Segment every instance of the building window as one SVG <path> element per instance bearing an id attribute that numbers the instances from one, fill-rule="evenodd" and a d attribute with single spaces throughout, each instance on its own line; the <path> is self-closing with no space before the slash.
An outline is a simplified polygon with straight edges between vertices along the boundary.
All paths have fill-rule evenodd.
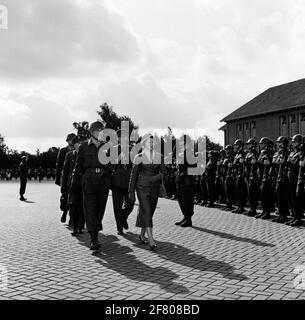
<path id="1" fill-rule="evenodd" d="M 297 127 L 296 116 L 297 115 L 293 114 L 289 116 L 289 137 L 293 137 L 296 133 L 297 135 Z"/>
<path id="2" fill-rule="evenodd" d="M 243 140 L 243 131 L 242 124 L 237 124 L 237 139 L 239 139 Z"/>
<path id="3" fill-rule="evenodd" d="M 299 130 L 300 132 L 299 133 L 303 135 L 305 135 L 305 113 L 301 113 L 300 116 L 300 128 L 299 126 L 300 130 Z"/>
<path id="4" fill-rule="evenodd" d="M 280 136 L 284 136 L 287 137 L 288 135 L 287 121 L 287 117 L 285 116 L 280 116 Z"/>
<path id="5" fill-rule="evenodd" d="M 250 132 L 251 138 L 257 139 L 256 138 L 256 121 L 252 121 L 250 127 Z"/>
<path id="6" fill-rule="evenodd" d="M 248 141 L 250 138 L 250 136 L 249 123 L 244 123 L 244 133 L 245 141 Z"/>

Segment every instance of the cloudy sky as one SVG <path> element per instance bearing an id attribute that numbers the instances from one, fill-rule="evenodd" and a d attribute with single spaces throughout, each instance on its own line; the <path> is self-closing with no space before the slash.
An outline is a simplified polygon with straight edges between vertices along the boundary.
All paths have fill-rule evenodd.
<path id="1" fill-rule="evenodd" d="M 217 130 L 222 125 L 219 120 L 238 107 L 269 87 L 305 77 L 305 1 L 297 0 L 107 0 L 0 0 L 0 4 L 8 8 L 8 30 L 0 30 L 0 133 L 5 136 L 6 142 L 12 148 L 34 152 L 36 148 L 44 150 L 51 146 L 62 146 L 67 133 L 73 131 L 71 122 L 85 120 L 92 121 L 96 119 L 98 106 L 105 102 L 114 106 L 117 113 L 131 116 L 140 127 L 150 129 L 163 129 L 169 126 L 175 129 L 197 128 L 202 130 L 214 140 L 223 143 L 223 134 Z"/>

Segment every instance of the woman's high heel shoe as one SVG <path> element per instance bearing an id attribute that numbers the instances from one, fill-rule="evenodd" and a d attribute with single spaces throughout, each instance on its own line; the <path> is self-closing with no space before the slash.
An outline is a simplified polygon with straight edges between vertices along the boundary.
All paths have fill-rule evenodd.
<path id="1" fill-rule="evenodd" d="M 147 244 L 148 243 L 146 239 L 145 238 L 143 239 L 141 235 L 139 235 L 139 239 L 142 244 Z"/>
<path id="2" fill-rule="evenodd" d="M 154 245 L 150 245 L 150 247 L 151 251 L 155 250 L 157 247 L 157 246 L 155 243 Z"/>

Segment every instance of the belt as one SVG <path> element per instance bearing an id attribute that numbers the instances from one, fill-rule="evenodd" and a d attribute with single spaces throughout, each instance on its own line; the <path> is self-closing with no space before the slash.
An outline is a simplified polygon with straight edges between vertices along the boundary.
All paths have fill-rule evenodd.
<path id="1" fill-rule="evenodd" d="M 86 172 L 91 173 L 95 173 L 100 174 L 105 172 L 105 170 L 101 168 L 88 168 L 87 167 Z"/>

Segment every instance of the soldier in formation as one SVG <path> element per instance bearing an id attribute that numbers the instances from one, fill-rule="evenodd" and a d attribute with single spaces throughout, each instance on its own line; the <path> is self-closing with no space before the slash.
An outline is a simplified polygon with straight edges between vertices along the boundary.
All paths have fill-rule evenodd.
<path id="1" fill-rule="evenodd" d="M 268 220 L 293 226 L 302 226 L 302 220 L 305 208 L 305 137 L 297 133 L 291 140 L 282 136 L 274 143 L 271 139 L 264 137 L 258 142 L 254 139 L 249 139 L 245 144 L 240 140 L 236 140 L 234 145 L 228 145 L 221 151 L 212 150 L 207 153 L 207 163 L 205 172 L 201 175 L 195 177 L 193 182 L 194 204 L 211 207 L 216 203 L 224 205 L 222 209 L 238 214 L 244 214 L 248 216 Z M 174 187 L 170 184 L 172 176 L 177 176 L 176 165 L 168 165 L 165 178 L 168 198 L 175 199 L 172 195 Z"/>

